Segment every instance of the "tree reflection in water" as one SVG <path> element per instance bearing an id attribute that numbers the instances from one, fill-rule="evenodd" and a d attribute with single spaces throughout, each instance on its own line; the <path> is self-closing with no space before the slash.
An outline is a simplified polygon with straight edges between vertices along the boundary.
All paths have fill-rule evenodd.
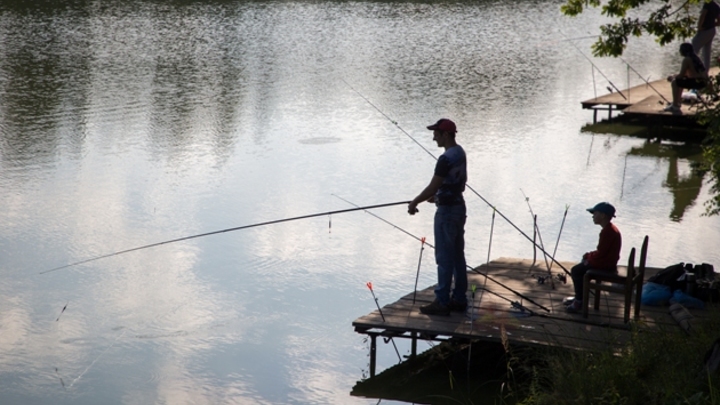
<path id="1" fill-rule="evenodd" d="M 671 144 L 647 141 L 640 147 L 634 147 L 628 152 L 628 156 L 654 157 L 669 160 L 668 170 L 666 178 L 662 185 L 670 190 L 673 196 L 673 207 L 669 216 L 672 221 L 680 222 L 687 209 L 694 205 L 701 189 L 704 176 L 704 172 L 696 169 L 700 161 L 702 151 L 699 145 L 691 144 Z M 686 161 L 691 169 L 680 174 L 680 167 Z"/>

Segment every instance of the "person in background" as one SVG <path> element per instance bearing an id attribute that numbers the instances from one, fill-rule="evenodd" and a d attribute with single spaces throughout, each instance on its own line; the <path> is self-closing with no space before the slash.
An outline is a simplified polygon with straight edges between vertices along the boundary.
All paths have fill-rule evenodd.
<path id="1" fill-rule="evenodd" d="M 714 0 L 706 0 L 702 8 L 701 13 L 698 19 L 698 30 L 692 41 L 692 45 L 696 54 L 700 54 L 702 49 L 702 61 L 707 70 L 710 68 L 710 63 L 712 47 L 712 42 L 716 33 L 716 26 L 720 24 L 720 7 Z"/>
<path id="2" fill-rule="evenodd" d="M 466 263 L 464 252 L 464 228 L 466 221 L 466 207 L 463 195 L 467 179 L 466 154 L 462 147 L 456 143 L 456 125 L 450 119 L 442 119 L 426 128 L 433 131 L 433 139 L 439 147 L 446 149 L 438 159 L 430 183 L 409 203 L 408 211 L 411 216 L 418 212 L 417 205 L 424 201 L 433 202 L 437 205 L 434 220 L 435 256 L 437 267 L 438 282 L 435 288 L 435 300 L 428 305 L 419 307 L 421 313 L 431 315 L 449 315 L 451 311 L 465 311 L 467 304 L 466 293 L 468 285 Z M 451 291 L 453 277 L 455 286 Z"/>
<path id="3" fill-rule="evenodd" d="M 680 45 L 680 53 L 683 57 L 679 74 L 668 76 L 667 80 L 671 82 L 672 92 L 672 102 L 665 107 L 664 111 L 668 112 L 679 113 L 682 93 L 682 89 L 701 89 L 707 86 L 709 82 L 706 69 L 703 63 L 695 53 L 693 47 L 690 43 L 684 43 Z"/>
<path id="4" fill-rule="evenodd" d="M 565 301 L 567 305 L 566 312 L 576 313 L 582 310 L 583 281 L 585 273 L 589 270 L 597 270 L 617 273 L 617 263 L 620 257 L 620 253 L 622 242 L 621 234 L 617 227 L 611 222 L 615 215 L 616 210 L 609 202 L 600 202 L 593 207 L 586 210 L 592 214 L 593 223 L 602 227 L 599 237 L 599 241 L 596 250 L 584 254 L 581 263 L 574 266 L 571 270 L 571 276 L 574 286 L 575 297 Z"/>

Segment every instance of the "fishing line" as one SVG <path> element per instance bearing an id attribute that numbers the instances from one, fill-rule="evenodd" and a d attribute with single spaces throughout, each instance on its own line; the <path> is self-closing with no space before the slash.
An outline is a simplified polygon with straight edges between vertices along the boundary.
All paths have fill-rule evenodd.
<path id="1" fill-rule="evenodd" d="M 486 274 L 481 272 L 466 264 L 466 268 L 478 274 L 482 275 L 491 281 L 495 283 L 509 291 L 515 294 L 519 297 L 526 300 L 550 313 L 550 310 L 542 305 L 523 295 L 517 291 L 494 279 Z M 412 237 L 419 241 L 422 239 L 395 225 L 373 213 L 366 210 L 367 213 L 399 230 Z M 357 205 L 335 194 L 331 194 L 334 196 L 348 203 L 357 207 Z M 432 244 L 425 242 L 426 245 L 431 248 L 435 248 Z M 483 290 L 496 294 L 492 292 L 483 287 Z M 514 302 L 504 297 L 503 298 L 511 302 Z"/>
<path id="2" fill-rule="evenodd" d="M 594 73 L 595 69 L 594 66 L 591 66 L 591 72 L 593 80 L 593 84 L 594 94 L 595 98 L 597 98 L 597 93 L 595 77 Z"/>
<path id="3" fill-rule="evenodd" d="M 563 265 L 542 248 L 535 243 L 529 236 L 516 225 L 478 192 L 467 183 L 465 187 L 471 191 L 491 208 L 493 209 L 507 222 L 529 241 L 538 248 L 564 270 L 567 271 Z M 398 125 L 400 124 L 393 120 L 376 106 L 362 94 L 343 79 L 341 79 L 356 93 L 365 100 L 382 115 L 385 117 L 414 142 L 418 145 L 428 154 L 436 160 L 438 158 L 433 154 L 413 137 Z"/>
<path id="4" fill-rule="evenodd" d="M 81 373 L 69 384 L 68 389 L 71 389 L 76 382 L 83 377 L 83 375 L 87 373 L 102 356 L 109 351 L 126 332 L 124 329 L 120 334 L 118 334 L 111 344 L 92 361 L 82 373 Z"/>
<path id="5" fill-rule="evenodd" d="M 408 133 L 399 125 L 397 121 L 393 120 L 381 110 L 367 98 L 342 78 L 341 79 L 342 81 L 369 104 L 398 128 L 402 132 L 425 151 L 425 152 L 436 160 L 438 158 L 424 146 Z"/>
<path id="6" fill-rule="evenodd" d="M 578 46 L 572 41 L 568 41 L 600 74 L 605 78 L 608 82 L 623 98 L 623 99 L 627 100 L 627 98 L 614 84 L 604 73 L 594 64 L 590 58 L 586 56 Z M 562 31 L 558 31 L 567 39 L 568 38 Z"/>
<path id="7" fill-rule="evenodd" d="M 242 226 L 230 228 L 183 237 L 150 244 L 115 252 L 83 260 L 40 272 L 39 274 L 45 274 L 70 267 L 122 254 L 158 246 L 212 235 L 229 232 L 256 227 L 309 218 L 350 212 L 369 209 L 393 206 L 405 204 L 408 204 L 412 201 L 401 201 L 398 202 L 379 204 L 351 209 L 338 210 L 300 216 L 296 217 L 274 220 Z"/>

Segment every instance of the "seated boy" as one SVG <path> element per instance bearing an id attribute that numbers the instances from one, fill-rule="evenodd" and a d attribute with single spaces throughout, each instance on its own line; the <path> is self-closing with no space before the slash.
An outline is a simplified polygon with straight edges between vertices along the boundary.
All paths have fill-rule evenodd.
<path id="1" fill-rule="evenodd" d="M 617 227 L 611 222 L 616 212 L 615 208 L 610 204 L 606 202 L 600 202 L 593 207 L 587 209 L 592 215 L 594 224 L 600 225 L 602 229 L 599 236 L 599 241 L 596 250 L 584 254 L 581 263 L 574 266 L 571 270 L 571 277 L 573 281 L 575 293 L 574 298 L 566 301 L 569 305 L 565 308 L 569 312 L 579 312 L 582 308 L 583 281 L 585 273 L 590 269 L 617 273 L 617 263 L 619 259 L 622 241 L 621 234 Z"/>

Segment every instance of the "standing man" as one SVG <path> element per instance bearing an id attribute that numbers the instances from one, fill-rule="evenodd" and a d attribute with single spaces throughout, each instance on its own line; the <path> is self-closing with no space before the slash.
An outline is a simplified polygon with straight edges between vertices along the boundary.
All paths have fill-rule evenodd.
<path id="1" fill-rule="evenodd" d="M 466 155 L 462 147 L 456 143 L 456 126 L 451 120 L 443 118 L 426 128 L 433 131 L 433 139 L 438 146 L 445 149 L 444 153 L 438 158 L 432 179 L 427 187 L 409 203 L 408 211 L 411 216 L 418 212 L 417 205 L 423 201 L 434 202 L 437 207 L 434 219 L 435 256 L 438 275 L 438 283 L 435 289 L 435 299 L 431 304 L 419 307 L 421 313 L 431 315 L 449 315 L 451 311 L 464 311 L 467 305 L 466 293 L 467 287 L 467 273 L 464 252 L 464 227 L 466 220 L 466 206 L 462 195 L 467 179 Z M 454 288 L 452 288 L 453 276 L 455 281 Z"/>
<path id="2" fill-rule="evenodd" d="M 593 223 L 602 227 L 599 237 L 598 245 L 596 250 L 584 254 L 581 263 L 574 266 L 571 270 L 571 277 L 573 281 L 575 293 L 574 299 L 568 301 L 569 305 L 566 308 L 567 312 L 577 313 L 582 310 L 583 289 L 584 275 L 589 269 L 604 271 L 612 273 L 617 273 L 617 263 L 620 257 L 620 253 L 622 241 L 621 234 L 618 229 L 611 221 L 615 214 L 616 210 L 612 205 L 606 202 L 600 202 L 593 207 L 586 210 L 592 214 Z"/>
<path id="3" fill-rule="evenodd" d="M 716 33 L 716 27 L 720 22 L 720 6 L 712 0 L 706 0 L 702 8 L 701 13 L 698 19 L 698 30 L 692 41 L 692 45 L 696 54 L 702 53 L 702 61 L 706 69 L 709 70 L 711 57 L 712 45 L 713 40 Z"/>

